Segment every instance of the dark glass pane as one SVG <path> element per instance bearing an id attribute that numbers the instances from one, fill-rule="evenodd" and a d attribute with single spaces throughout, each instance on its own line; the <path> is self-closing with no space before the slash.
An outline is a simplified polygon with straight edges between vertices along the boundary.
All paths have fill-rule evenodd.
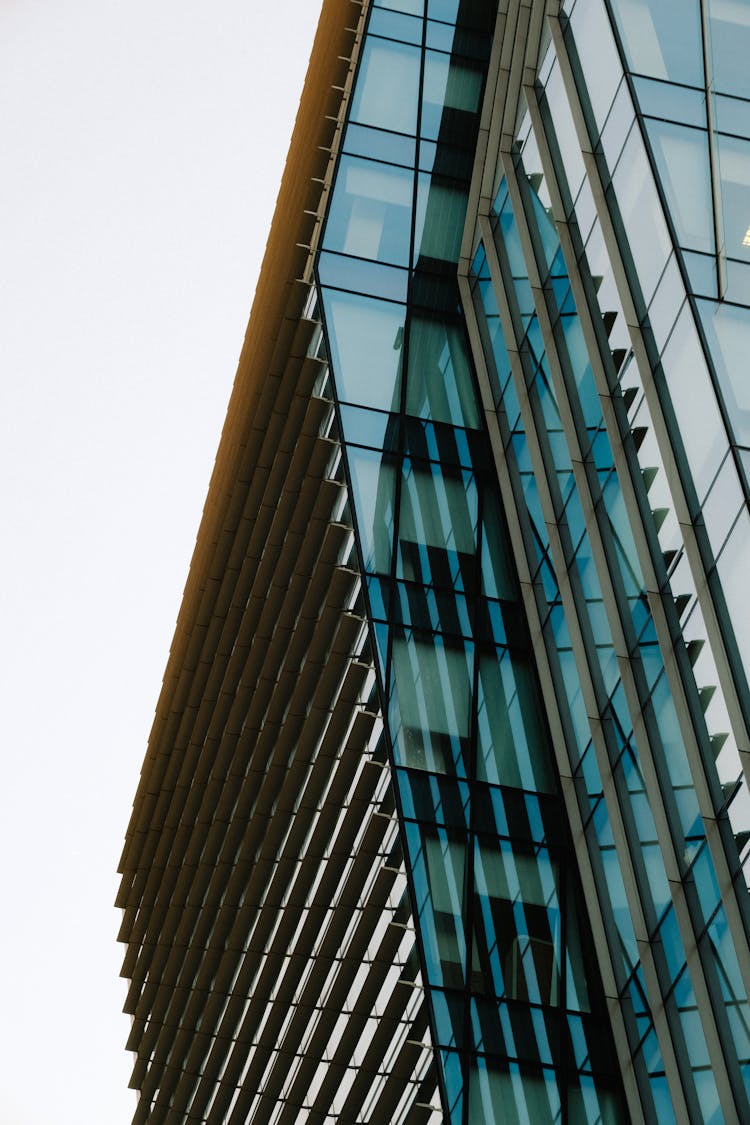
<path id="1" fill-rule="evenodd" d="M 453 424 L 465 428 L 479 426 L 479 418 L 470 365 L 463 331 L 461 326 L 414 316 L 409 325 L 409 349 L 406 409 L 409 414 Z"/>

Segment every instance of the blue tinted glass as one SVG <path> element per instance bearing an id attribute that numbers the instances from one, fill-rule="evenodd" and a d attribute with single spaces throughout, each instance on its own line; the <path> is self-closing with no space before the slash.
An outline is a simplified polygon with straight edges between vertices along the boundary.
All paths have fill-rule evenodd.
<path id="1" fill-rule="evenodd" d="M 363 449 L 351 448 L 348 456 L 355 509 L 365 567 L 369 571 L 388 573 L 390 569 L 393 533 L 393 510 L 395 490 L 395 470 L 387 455 Z"/>
<path id="2" fill-rule="evenodd" d="M 438 178 L 422 172 L 418 177 L 418 183 L 414 257 L 415 265 L 422 257 L 457 263 L 460 249 L 466 215 L 467 191 L 464 186 L 457 186 L 448 182 L 441 182 Z"/>
<path id="3" fill-rule="evenodd" d="M 701 301 L 699 306 L 712 357 L 737 442 L 742 445 L 750 445 L 750 382 L 746 376 L 746 363 L 750 338 L 750 308 L 724 303 Z"/>
<path id="4" fill-rule="evenodd" d="M 707 128 L 706 99 L 704 90 L 692 89 L 667 82 L 638 77 L 635 81 L 635 87 L 641 110 L 645 115 L 682 123 L 703 128 Z"/>
<path id="5" fill-rule="evenodd" d="M 402 305 L 335 290 L 323 289 L 323 299 L 331 357 L 336 375 L 339 400 L 397 412 L 400 407 L 400 392 L 405 316 L 405 309 Z"/>
<path id="6" fill-rule="evenodd" d="M 702 252 L 710 252 L 714 249 L 713 210 L 708 142 L 708 135 L 705 131 L 663 121 L 647 120 L 648 132 L 680 245 Z"/>
<path id="7" fill-rule="evenodd" d="M 366 125 L 412 134 L 416 133 L 420 64 L 420 49 L 398 43 L 369 37 L 365 44 L 352 102 L 351 120 Z"/>
<path id="8" fill-rule="evenodd" d="M 322 284 L 349 291 L 405 302 L 409 275 L 406 269 L 399 269 L 339 254 L 324 251 L 319 255 L 317 263 L 319 277 Z"/>
<path id="9" fill-rule="evenodd" d="M 682 84 L 703 87 L 704 83 L 700 4 L 699 0 L 611 0 L 630 68 L 637 73 Z"/>
<path id="10" fill-rule="evenodd" d="M 351 156 L 341 158 L 328 216 L 325 239 L 327 248 L 350 255 L 401 265 L 407 265 L 411 226 L 413 178 L 411 171 Z"/>
<path id="11" fill-rule="evenodd" d="M 416 143 L 414 138 L 391 132 L 359 125 L 350 122 L 345 133 L 343 151 L 352 155 L 358 155 L 384 162 L 412 167 L 414 163 Z"/>
<path id="12" fill-rule="evenodd" d="M 719 136 L 719 161 L 721 177 L 722 208 L 724 225 L 725 246 L 728 257 L 750 262 L 750 214 L 748 210 L 748 194 L 750 190 L 750 141 L 734 137 Z"/>
<path id="13" fill-rule="evenodd" d="M 750 56 L 750 11 L 745 3 L 739 2 L 732 3 L 725 0 L 711 0 L 709 5 L 710 17 L 710 38 L 713 67 L 712 79 L 715 89 L 724 93 L 749 98 L 750 94 L 750 74 L 748 70 L 747 61 Z"/>
<path id="14" fill-rule="evenodd" d="M 375 8 L 372 13 L 368 27 L 368 46 L 373 44 L 373 36 L 379 36 L 414 44 L 421 45 L 422 40 L 423 20 L 407 14 L 398 13 L 391 10 Z"/>

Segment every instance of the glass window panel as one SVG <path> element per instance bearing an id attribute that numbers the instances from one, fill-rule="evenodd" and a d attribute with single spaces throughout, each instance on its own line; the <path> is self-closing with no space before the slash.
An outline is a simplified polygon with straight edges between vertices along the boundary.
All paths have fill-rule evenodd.
<path id="1" fill-rule="evenodd" d="M 690 308 L 684 306 L 662 357 L 662 363 L 678 427 L 699 499 L 703 497 L 715 475 L 726 446 L 727 438 L 716 400 L 716 394 L 710 380 Z"/>
<path id="2" fill-rule="evenodd" d="M 474 877 L 485 933 L 483 943 L 487 949 L 496 950 L 504 982 L 504 994 L 509 998 L 533 1003 L 560 1004 L 561 921 L 558 894 L 559 870 L 544 848 L 531 855 L 515 849 L 511 844 L 503 842 L 492 847 L 478 846 L 475 853 Z"/>
<path id="3" fill-rule="evenodd" d="M 505 786 L 543 792 L 554 792 L 554 780 L 546 734 L 539 720 L 540 703 L 531 680 L 533 674 L 529 666 L 512 659 L 507 652 L 480 657 L 477 709 L 478 739 L 477 775 L 480 780 Z"/>
<path id="4" fill-rule="evenodd" d="M 611 0 L 630 68 L 637 73 L 688 85 L 704 87 L 701 21 L 699 0 Z"/>
<path id="5" fill-rule="evenodd" d="M 581 921 L 587 931 L 587 920 L 584 915 L 579 920 L 579 911 L 583 910 L 583 898 L 575 893 L 569 888 L 567 896 L 566 927 L 566 1008 L 573 1011 L 590 1011 L 590 1006 L 587 973 L 591 971 L 591 951 L 584 951 L 581 935 Z"/>
<path id="6" fill-rule="evenodd" d="M 747 358 L 750 351 L 750 309 L 726 303 L 702 301 L 698 304 L 724 401 L 731 421 L 735 439 L 741 445 L 750 445 L 750 381 L 747 377 Z M 716 429 L 718 423 L 720 435 L 723 426 L 716 416 L 718 412 L 714 410 L 705 423 L 709 429 Z"/>
<path id="7" fill-rule="evenodd" d="M 378 450 L 386 448 L 392 449 L 396 443 L 390 436 L 396 432 L 388 427 L 392 417 L 384 412 L 343 405 L 341 409 L 342 428 L 345 441 L 352 444 L 367 446 Z"/>
<path id="8" fill-rule="evenodd" d="M 404 306 L 355 294 L 324 289 L 323 298 L 332 361 L 339 400 L 395 412 L 399 412 L 405 313 Z"/>
<path id="9" fill-rule="evenodd" d="M 478 112 L 482 83 L 482 76 L 480 71 L 454 61 L 447 54 L 425 51 L 422 117 L 420 130 L 423 135 L 436 138 L 440 130 L 443 108 L 455 109 L 471 113 Z"/>
<path id="10" fill-rule="evenodd" d="M 442 261 L 457 262 L 459 255 L 466 214 L 467 190 L 439 182 L 427 173 L 420 173 L 418 179 L 417 207 L 415 229 L 414 260 L 416 265 L 420 257 L 434 258 Z"/>
<path id="11" fill-rule="evenodd" d="M 705 131 L 663 121 L 647 120 L 648 131 L 663 186 L 680 245 L 709 254 L 714 248 L 713 223 L 713 210 L 708 142 L 708 135 Z"/>
<path id="12" fill-rule="evenodd" d="M 345 155 L 340 161 L 326 227 L 325 244 L 327 249 L 361 257 L 403 265 L 408 264 L 411 226 L 413 174 L 408 170 Z"/>
<path id="13" fill-rule="evenodd" d="M 343 149 L 347 154 L 363 156 L 375 160 L 403 165 L 410 168 L 414 166 L 416 143 L 414 138 L 361 125 L 350 122 L 347 127 L 344 140 Z"/>
<path id="14" fill-rule="evenodd" d="M 410 320 L 406 411 L 410 414 L 440 422 L 446 422 L 465 428 L 479 427 L 479 415 L 474 388 L 471 368 L 462 327 L 448 323 L 432 321 L 416 315 Z"/>
<path id="15" fill-rule="evenodd" d="M 374 6 L 395 10 L 409 14 L 420 16 L 424 15 L 425 0 L 374 0 Z"/>
<path id="16" fill-rule="evenodd" d="M 644 78 L 635 78 L 635 87 L 642 112 L 646 115 L 665 119 L 703 128 L 707 126 L 705 91 L 677 86 L 671 83 Z"/>
<path id="17" fill-rule="evenodd" d="M 605 7 L 599 0 L 578 0 L 571 16 L 571 26 L 576 49 L 579 56 L 592 110 L 601 130 L 613 101 L 617 87 L 622 77 L 622 69 L 615 45 L 609 20 Z"/>
<path id="18" fill-rule="evenodd" d="M 558 145 L 566 176 L 571 199 L 575 199 L 585 179 L 585 169 L 575 126 L 559 66 L 556 62 L 550 73 L 546 88 L 543 106 L 552 121 L 553 145 Z"/>
<path id="19" fill-rule="evenodd" d="M 690 291 L 698 295 L 716 298 L 718 291 L 716 260 L 715 256 L 683 251 L 683 258 L 687 271 Z"/>
<path id="20" fill-rule="evenodd" d="M 746 137 L 750 136 L 750 107 L 747 101 L 720 95 L 716 95 L 714 99 L 716 114 L 717 127 L 720 132 L 734 134 Z"/>
<path id="21" fill-rule="evenodd" d="M 427 976 L 431 983 L 457 988 L 463 987 L 466 957 L 463 916 L 466 852 L 465 843 L 448 837 L 446 831 L 438 830 L 424 836 L 416 825 L 407 823 L 407 836 L 412 865 L 419 918 L 427 965 Z"/>
<path id="22" fill-rule="evenodd" d="M 462 755 L 465 741 L 468 737 L 471 705 L 472 660 L 470 648 L 448 646 L 439 635 L 431 640 L 420 640 L 411 635 L 405 638 L 394 637 L 392 652 L 390 703 L 391 726 L 395 733 L 400 764 L 437 773 L 463 772 Z"/>
<path id="23" fill-rule="evenodd" d="M 750 140 L 719 135 L 719 164 L 720 168 L 725 247 L 728 257 L 750 262 Z"/>
<path id="24" fill-rule="evenodd" d="M 631 131 L 614 174 L 613 183 L 631 253 L 633 257 L 645 304 L 649 304 L 672 248 L 672 243 L 662 214 L 661 205 L 652 182 L 649 164 L 639 129 L 636 124 Z"/>
<path id="25" fill-rule="evenodd" d="M 718 560 L 717 566 L 733 629 L 745 670 L 746 677 L 750 666 L 750 622 L 747 611 L 748 559 L 750 559 L 750 521 L 745 511 L 735 526 L 723 551 Z"/>
<path id="26" fill-rule="evenodd" d="M 402 301 L 406 300 L 409 275 L 407 270 L 324 251 L 318 256 L 317 269 L 321 284 L 349 291 Z"/>
<path id="27" fill-rule="evenodd" d="M 422 40 L 423 20 L 409 15 L 383 9 L 372 11 L 368 27 L 368 39 L 371 43 L 373 36 L 380 36 L 421 46 Z"/>
<path id="28" fill-rule="evenodd" d="M 674 254 L 668 262 L 648 311 L 648 317 L 657 347 L 660 355 L 671 332 L 679 312 L 685 299 L 685 286 Z M 715 257 L 703 259 L 713 263 L 715 276 Z M 623 341 L 623 346 L 627 347 L 630 341 Z"/>
<path id="29" fill-rule="evenodd" d="M 354 505 L 365 569 L 372 572 L 389 573 L 392 550 L 393 530 L 393 512 L 395 488 L 395 469 L 388 456 L 368 450 L 353 447 L 348 450 L 348 462 L 353 488 Z"/>
<path id="30" fill-rule="evenodd" d="M 487 597 L 515 601 L 517 597 L 515 566 L 510 551 L 510 545 L 508 533 L 500 512 L 498 500 L 494 493 L 486 492 L 483 497 L 482 550 L 482 591 Z"/>
<path id="31" fill-rule="evenodd" d="M 703 504 L 702 513 L 715 557 L 719 553 L 730 530 L 744 502 L 744 496 L 732 454 L 728 452 L 722 467 Z"/>
<path id="32" fill-rule="evenodd" d="M 710 0 L 710 37 L 713 66 L 712 80 L 715 88 L 725 93 L 750 98 L 750 73 L 747 63 L 750 56 L 750 9 L 745 0 Z"/>
<path id="33" fill-rule="evenodd" d="M 731 260 L 726 261 L 727 277 L 726 291 L 724 295 L 726 300 L 750 307 L 750 262 L 740 262 Z"/>
<path id="34" fill-rule="evenodd" d="M 365 44 L 352 102 L 351 119 L 362 124 L 404 133 L 416 133 L 420 63 L 420 48 L 368 37 Z"/>
<path id="35" fill-rule="evenodd" d="M 546 1071 L 530 1073 L 517 1064 L 510 1064 L 503 1070 L 479 1056 L 470 1073 L 469 1086 L 469 1121 L 474 1122 L 501 1122 L 505 1125 L 551 1125 L 560 1120 L 561 1102 L 554 1071 Z"/>
<path id="36" fill-rule="evenodd" d="M 407 462 L 405 466 L 402 487 L 399 538 L 403 541 L 464 553 L 474 553 L 476 549 L 476 535 L 478 502 L 476 484 L 469 474 L 446 475 L 436 466 L 430 469 L 414 466 Z"/>

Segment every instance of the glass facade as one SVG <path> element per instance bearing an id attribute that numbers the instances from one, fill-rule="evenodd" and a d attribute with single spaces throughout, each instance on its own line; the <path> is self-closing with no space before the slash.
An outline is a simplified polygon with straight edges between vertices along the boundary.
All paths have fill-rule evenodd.
<path id="1" fill-rule="evenodd" d="M 527 22 L 513 5 L 496 15 L 494 4 L 378 0 L 371 7 L 330 193 L 316 270 L 409 877 L 447 1120 L 456 1121 L 743 1120 L 749 1118 L 750 1029 L 747 889 L 743 869 L 750 832 L 750 803 L 743 767 L 747 684 L 742 660 L 744 619 L 730 607 L 739 593 L 745 519 L 739 350 L 746 338 L 735 276 L 742 260 L 742 149 L 739 77 L 713 82 L 728 49 L 722 5 L 691 4 L 679 17 L 671 5 L 577 0 L 555 15 L 536 4 Z M 513 66 L 534 68 L 534 83 L 513 81 Z M 735 111 L 732 137 L 716 125 Z"/>

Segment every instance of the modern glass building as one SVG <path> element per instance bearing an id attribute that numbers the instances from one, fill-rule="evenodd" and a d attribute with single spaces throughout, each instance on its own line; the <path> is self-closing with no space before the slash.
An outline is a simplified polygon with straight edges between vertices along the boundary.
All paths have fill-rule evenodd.
<path id="1" fill-rule="evenodd" d="M 743 576 L 750 561 L 750 4 L 724 0 L 326 0 L 122 860 L 120 894 L 138 1122 L 593 1125 L 750 1122 L 750 691 L 750 619 Z"/>

